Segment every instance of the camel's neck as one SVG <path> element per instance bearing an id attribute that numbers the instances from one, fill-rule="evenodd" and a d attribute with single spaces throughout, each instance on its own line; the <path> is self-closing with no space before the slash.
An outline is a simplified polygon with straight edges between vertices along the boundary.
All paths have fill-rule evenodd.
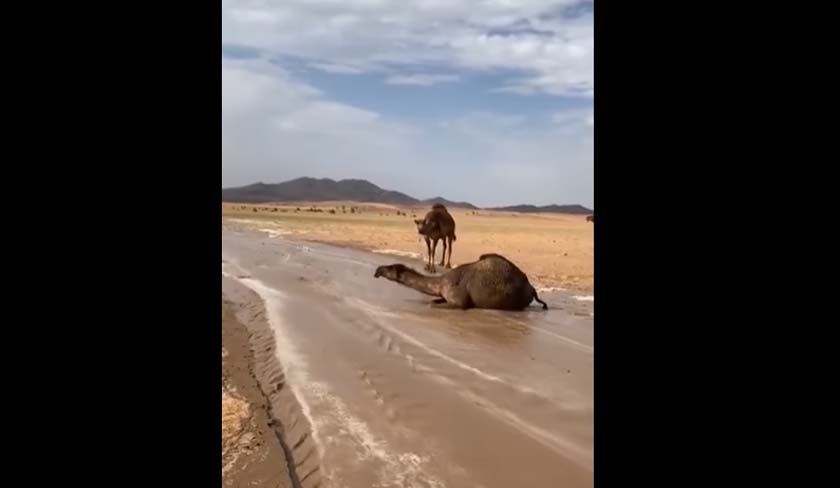
<path id="1" fill-rule="evenodd" d="M 431 277 L 422 275 L 412 270 L 406 270 L 400 277 L 399 282 L 404 285 L 425 294 L 435 296 L 440 296 L 441 288 L 441 277 Z"/>

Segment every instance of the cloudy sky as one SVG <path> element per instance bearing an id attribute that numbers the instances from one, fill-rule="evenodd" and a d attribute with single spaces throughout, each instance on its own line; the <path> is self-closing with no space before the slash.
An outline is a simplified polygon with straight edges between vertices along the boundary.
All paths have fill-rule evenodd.
<path id="1" fill-rule="evenodd" d="M 384 188 L 402 191 L 420 199 L 439 196 L 481 205 L 577 203 L 593 207 L 594 34 L 592 1 L 554 0 L 222 0 L 223 187 L 236 186 L 262 181 L 270 184 L 302 176 L 367 179 Z"/>

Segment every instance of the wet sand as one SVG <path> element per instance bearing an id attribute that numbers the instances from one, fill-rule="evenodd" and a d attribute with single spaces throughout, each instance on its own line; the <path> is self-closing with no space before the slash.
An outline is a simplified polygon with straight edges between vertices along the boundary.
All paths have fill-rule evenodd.
<path id="1" fill-rule="evenodd" d="M 271 486 L 289 488 L 293 486 L 286 460 L 282 438 L 274 428 L 270 405 L 253 374 L 255 364 L 250 341 L 250 334 L 244 325 L 236 320 L 231 303 L 224 303 L 222 309 L 222 473 L 223 487 L 250 486 Z"/>
<path id="2" fill-rule="evenodd" d="M 372 276 L 376 266 L 405 259 L 316 244 L 305 244 L 250 231 L 223 228 L 223 292 L 240 310 L 236 316 L 251 328 L 250 322 L 264 322 L 267 333 L 252 339 L 257 365 L 273 363 L 257 372 L 265 391 L 277 391 L 272 403 L 289 443 L 301 486 L 396 487 L 496 487 L 593 486 L 593 340 L 592 303 L 561 292 L 541 294 L 551 308 L 547 313 L 535 306 L 524 312 L 430 310 L 427 298 L 414 291 Z"/>

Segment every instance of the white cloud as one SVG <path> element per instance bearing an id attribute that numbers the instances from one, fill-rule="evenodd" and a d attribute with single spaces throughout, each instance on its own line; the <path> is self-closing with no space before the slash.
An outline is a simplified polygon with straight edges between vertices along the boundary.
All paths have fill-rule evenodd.
<path id="1" fill-rule="evenodd" d="M 437 144 L 449 148 L 456 147 L 461 150 L 461 158 L 477 164 L 460 167 L 446 162 L 449 176 L 457 182 L 470 181 L 471 185 L 451 190 L 460 197 L 481 205 L 571 203 L 591 205 L 594 183 L 592 129 L 584 124 L 581 112 L 571 111 L 576 118 L 557 124 L 539 124 L 529 118 L 481 112 L 471 113 L 447 122 L 441 131 L 445 134 L 435 139 Z M 487 189 L 495 189 L 489 195 Z"/>
<path id="2" fill-rule="evenodd" d="M 594 68 L 592 29 L 587 29 L 566 29 L 567 38 L 548 38 L 535 34 L 520 34 L 508 36 L 466 36 L 453 40 L 454 53 L 461 65 L 477 68 L 504 68 L 535 72 L 535 75 L 515 78 L 497 91 L 529 95 L 540 93 L 559 95 L 593 97 L 595 92 L 593 80 Z"/>
<path id="3" fill-rule="evenodd" d="M 339 74 L 354 75 L 361 74 L 365 71 L 358 67 L 338 64 L 313 62 L 308 64 L 309 67 L 322 71 L 335 74 Z"/>
<path id="4" fill-rule="evenodd" d="M 475 0 L 456 2 L 441 0 L 289 0 L 279 1 L 257 0 L 223 0 L 223 42 L 257 47 L 276 53 L 317 60 L 321 69 L 346 74 L 377 69 L 396 64 L 410 71 L 428 64 L 442 65 L 452 69 L 501 69 L 516 70 L 522 73 L 501 86 L 502 91 L 520 94 L 544 93 L 557 95 L 592 97 L 594 88 L 594 29 L 591 13 L 579 18 L 565 18 L 557 13 L 563 8 L 580 3 L 574 0 Z"/>
<path id="5" fill-rule="evenodd" d="M 364 136 L 364 131 L 373 126 L 379 118 L 379 114 L 334 102 L 311 99 L 305 101 L 301 107 L 287 113 L 277 115 L 275 122 L 282 128 L 287 130 L 291 129 L 301 132 L 308 132 L 324 136 L 328 135 L 340 137 L 346 135 L 359 135 Z"/>
<path id="6" fill-rule="evenodd" d="M 558 125 L 579 125 L 594 126 L 594 114 L 589 110 L 569 110 L 565 111 L 552 113 L 551 120 Z"/>
<path id="7" fill-rule="evenodd" d="M 509 131 L 524 125 L 526 121 L 525 117 L 521 115 L 511 115 L 501 114 L 485 111 L 474 111 L 463 115 L 453 120 L 448 121 L 448 126 L 452 128 L 466 132 L 475 129 L 482 131 Z"/>
<path id="8" fill-rule="evenodd" d="M 267 60 L 290 56 L 303 61 L 303 68 L 341 75 L 380 74 L 386 83 L 418 86 L 473 81 L 472 71 L 491 73 L 498 83 L 487 89 L 520 95 L 552 94 L 585 98 L 594 97 L 593 69 L 594 41 L 591 15 L 571 20 L 556 13 L 575 1 L 513 0 L 476 0 L 457 2 L 442 0 L 223 0 L 223 44 L 260 52 L 260 59 L 222 59 L 223 187 L 262 181 L 280 181 L 301 176 L 368 179 L 379 185 L 421 198 L 440 195 L 481 205 L 571 203 L 593 204 L 593 137 L 594 115 L 591 108 L 537 113 L 498 113 L 494 107 L 441 120 L 418 117 L 414 123 L 365 107 L 340 102 Z M 368 77 L 356 77 L 352 83 L 369 83 Z"/>
<path id="9" fill-rule="evenodd" d="M 392 172 L 392 163 L 410 164 L 419 163 L 419 155 L 405 154 L 404 148 L 414 146 L 419 129 L 391 120 L 383 120 L 379 113 L 330 100 L 313 87 L 292 80 L 285 71 L 262 60 L 234 61 L 222 59 L 222 123 L 223 139 L 222 150 L 223 182 L 225 186 L 251 183 L 255 181 L 279 181 L 303 175 L 327 177 L 354 177 L 380 179 Z"/>
<path id="10" fill-rule="evenodd" d="M 277 67 L 261 61 L 257 62 L 223 60 L 222 79 L 222 112 L 229 118 L 238 117 L 243 114 L 247 118 L 251 117 L 256 113 L 276 111 L 287 111 L 299 105 L 302 100 L 319 96 L 320 92 L 312 87 L 291 80 L 285 71 Z"/>
<path id="11" fill-rule="evenodd" d="M 241 185 L 259 181 L 275 182 L 301 176 L 368 179 L 383 187 L 402 191 L 421 198 L 439 195 L 471 201 L 479 205 L 511 204 L 524 202 L 538 204 L 578 202 L 590 205 L 593 186 L 591 132 L 582 122 L 587 114 L 575 112 L 577 124 L 542 124 L 530 117 L 489 112 L 472 112 L 447 120 L 439 120 L 426 127 L 403 123 L 375 112 L 335 101 L 309 86 L 293 80 L 285 71 L 262 60 L 234 61 L 222 59 L 222 99 L 223 115 L 222 172 L 223 186 Z"/>
<path id="12" fill-rule="evenodd" d="M 429 86 L 441 83 L 456 82 L 460 80 L 460 76 L 454 75 L 428 74 L 411 74 L 409 75 L 392 75 L 386 79 L 386 84 L 401 85 L 408 85 Z"/>

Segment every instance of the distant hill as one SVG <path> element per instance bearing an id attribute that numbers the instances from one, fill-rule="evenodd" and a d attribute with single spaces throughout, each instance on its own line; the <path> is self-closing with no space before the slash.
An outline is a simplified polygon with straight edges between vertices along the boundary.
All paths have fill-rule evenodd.
<path id="1" fill-rule="evenodd" d="M 429 199 L 423 200 L 419 203 L 430 206 L 436 203 L 442 204 L 448 208 L 450 207 L 455 208 L 464 208 L 474 210 L 476 210 L 480 208 L 468 202 L 458 202 L 450 201 L 441 197 L 436 197 Z"/>
<path id="2" fill-rule="evenodd" d="M 222 189 L 222 200 L 226 202 L 249 203 L 283 202 L 300 201 L 353 201 L 402 205 L 420 204 L 420 201 L 400 192 L 385 190 L 365 180 L 351 179 L 336 181 L 328 178 L 318 179 L 307 177 L 303 177 L 281 183 L 273 184 L 258 183 L 240 187 Z"/>
<path id="3" fill-rule="evenodd" d="M 255 203 L 313 201 L 351 201 L 410 206 L 430 206 L 435 203 L 440 203 L 448 207 L 476 210 L 480 208 L 468 202 L 457 202 L 448 200 L 442 197 L 420 200 L 400 192 L 383 189 L 368 181 L 357 179 L 346 179 L 337 181 L 327 178 L 318 179 L 309 177 L 303 177 L 272 185 L 261 182 L 249 185 L 222 189 L 222 201 L 233 203 Z M 592 214 L 591 210 L 579 205 L 553 205 L 538 207 L 531 205 L 519 205 L 507 207 L 491 208 L 486 210 L 493 210 L 532 213 L 545 213 Z"/>
<path id="4" fill-rule="evenodd" d="M 526 213 L 558 213 L 582 215 L 594 214 L 593 210 L 587 208 L 580 205 L 551 205 L 536 207 L 538 206 L 524 204 L 512 206 L 488 208 L 487 210 L 504 211 Z"/>

